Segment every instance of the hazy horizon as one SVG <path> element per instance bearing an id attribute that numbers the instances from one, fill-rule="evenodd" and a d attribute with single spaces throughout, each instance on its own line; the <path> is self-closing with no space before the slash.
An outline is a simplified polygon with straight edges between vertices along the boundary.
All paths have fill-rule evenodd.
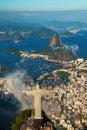
<path id="1" fill-rule="evenodd" d="M 53 11 L 56 10 L 87 10 L 87 0 L 84 0 L 84 2 L 81 0 L 72 0 L 74 1 L 70 0 L 65 0 L 67 1 L 63 0 L 54 0 L 56 1 L 50 0 L 43 0 L 45 1 L 41 0 L 36 0 L 38 1 L 32 0 L 14 0 L 16 1 L 12 0 L 2 0 L 4 1 L 0 1 L 0 10 L 4 10 L 2 11 L 7 10 L 5 11 L 12 10 L 20 10 L 18 11 L 23 10 L 21 11 L 30 10 L 28 11 L 33 10 L 31 11 L 36 10 L 34 11 L 38 10 L 36 11 L 41 10 L 39 11 L 44 10 L 49 10 L 47 11 L 51 10 Z"/>
<path id="2" fill-rule="evenodd" d="M 0 1 L 0 16 L 3 20 L 5 18 L 9 19 L 7 18 L 13 19 L 11 18 L 15 19 L 16 17 L 17 21 L 19 19 L 26 19 L 30 20 L 29 19 L 37 20 L 41 21 L 39 20 L 50 20 L 67 21 L 74 21 L 87 22 L 87 17 L 86 19 L 87 13 L 87 0 L 84 0 L 84 2 L 81 0 L 54 0 L 56 1 L 50 0 L 35 0 L 37 1 L 33 0 L 2 0 L 4 1 Z M 15 14 L 12 14 L 13 13 Z"/>
<path id="3" fill-rule="evenodd" d="M 87 14 L 87 10 L 71 10 L 67 11 L 69 10 L 65 11 L 48 11 L 44 10 L 46 11 L 0 11 L 0 19 L 3 20 L 1 19 L 6 20 L 10 20 L 8 21 L 13 20 L 11 21 L 15 20 L 17 22 L 21 20 L 24 20 L 22 21 L 27 20 L 28 22 L 30 21 L 34 22 L 38 21 L 40 22 L 57 20 L 58 21 L 73 21 L 86 22 L 87 24 L 87 16 L 86 18 Z"/>

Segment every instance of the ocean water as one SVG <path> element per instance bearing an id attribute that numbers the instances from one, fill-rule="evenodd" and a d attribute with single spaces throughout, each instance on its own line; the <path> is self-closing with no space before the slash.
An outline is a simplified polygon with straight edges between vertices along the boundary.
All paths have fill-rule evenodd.
<path id="1" fill-rule="evenodd" d="M 12 64 L 13 64 L 20 61 L 22 59 L 17 55 L 12 55 L 6 52 L 6 49 L 11 47 L 18 48 L 20 50 L 29 52 L 42 49 L 46 47 L 47 45 L 48 47 L 49 39 L 43 39 L 35 38 L 31 38 L 29 39 L 25 39 L 19 43 L 15 43 L 12 41 L 0 41 L 0 64 L 8 66 L 10 66 L 11 68 Z"/>
<path id="2" fill-rule="evenodd" d="M 25 39 L 19 43 L 15 43 L 12 41 L 0 41 L 0 65 L 2 65 L 8 68 L 10 71 L 11 72 L 15 71 L 17 69 L 21 70 L 23 69 L 27 70 L 28 74 L 35 79 L 36 78 L 37 78 L 42 74 L 53 71 L 53 70 L 61 68 L 60 67 L 58 64 L 49 62 L 39 58 L 37 59 L 30 59 L 22 58 L 17 55 L 13 55 L 8 53 L 4 50 L 7 50 L 5 49 L 11 47 L 15 47 L 19 49 L 20 50 L 29 52 L 43 49 L 44 48 L 48 47 L 49 43 L 51 39 L 34 38 L 29 38 L 31 39 L 27 38 L 29 39 Z M 76 34 L 75 36 L 69 37 L 61 37 L 62 39 L 63 44 L 64 44 L 69 47 L 72 47 L 72 49 L 76 55 L 79 57 L 83 57 L 81 58 L 87 59 L 87 31 L 85 30 L 86 31 L 81 31 Z"/>
<path id="3" fill-rule="evenodd" d="M 83 10 L 83 11 L 81 10 L 77 10 L 73 11 L 71 10 L 67 11 L 63 10 L 65 11 L 0 11 L 0 18 L 1 20 L 5 20 L 9 19 L 9 21 L 23 22 L 23 23 L 25 22 L 29 23 L 29 22 L 33 23 L 31 22 L 39 22 L 40 24 L 40 22 L 44 23 L 42 22 L 51 20 L 66 21 L 74 21 L 87 22 L 87 16 L 86 18 L 87 14 L 87 10 Z"/>
<path id="4" fill-rule="evenodd" d="M 87 30 L 82 30 L 78 32 L 75 36 L 67 37 L 62 37 L 62 40 L 63 44 L 67 45 L 71 47 L 72 47 L 73 51 L 75 52 L 77 56 L 82 58 L 87 59 Z"/>
<path id="5" fill-rule="evenodd" d="M 50 39 L 33 38 L 32 38 L 28 39 L 24 39 L 22 42 L 18 43 L 14 43 L 13 41 L 0 41 L 0 65 L 2 65 L 6 67 L 10 70 L 10 73 L 12 73 L 17 70 L 26 70 L 29 76 L 30 76 L 34 79 L 38 78 L 41 75 L 45 73 L 50 72 L 56 69 L 59 69 L 60 67 L 60 65 L 56 63 L 52 63 L 44 60 L 40 58 L 33 59 L 21 58 L 21 57 L 17 55 L 13 55 L 6 52 L 6 48 L 13 47 L 15 47 L 19 49 L 20 50 L 29 52 L 33 51 L 40 50 L 47 47 L 49 44 Z"/>

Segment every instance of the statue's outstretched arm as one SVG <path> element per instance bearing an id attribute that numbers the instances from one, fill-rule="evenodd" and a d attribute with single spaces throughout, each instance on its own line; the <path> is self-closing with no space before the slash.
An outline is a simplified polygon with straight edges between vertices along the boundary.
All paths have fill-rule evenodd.
<path id="1" fill-rule="evenodd" d="M 25 93 L 27 95 L 33 95 L 34 97 L 35 91 L 22 91 L 22 93 Z"/>

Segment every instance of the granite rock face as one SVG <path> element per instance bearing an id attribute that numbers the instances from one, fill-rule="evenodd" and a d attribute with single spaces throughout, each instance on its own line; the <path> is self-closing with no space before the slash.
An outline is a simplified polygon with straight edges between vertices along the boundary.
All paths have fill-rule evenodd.
<path id="1" fill-rule="evenodd" d="M 55 47 L 54 46 L 62 47 L 62 42 L 59 36 L 60 35 L 55 34 L 54 35 L 51 40 L 49 46 Z"/>

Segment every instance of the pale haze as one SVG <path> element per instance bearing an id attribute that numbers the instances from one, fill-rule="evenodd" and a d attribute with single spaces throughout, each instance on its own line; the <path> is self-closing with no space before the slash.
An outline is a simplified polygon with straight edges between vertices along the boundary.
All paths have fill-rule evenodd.
<path id="1" fill-rule="evenodd" d="M 18 11 L 20 10 L 22 11 L 29 10 L 33 11 L 37 10 L 35 11 L 40 10 L 38 11 L 44 10 L 42 11 L 47 10 L 87 10 L 87 0 L 81 1 L 83 0 L 1 0 L 0 3 L 0 8 L 1 12 L 3 9 L 4 11 L 11 10 L 16 10 L 14 11 L 18 10 Z"/>

